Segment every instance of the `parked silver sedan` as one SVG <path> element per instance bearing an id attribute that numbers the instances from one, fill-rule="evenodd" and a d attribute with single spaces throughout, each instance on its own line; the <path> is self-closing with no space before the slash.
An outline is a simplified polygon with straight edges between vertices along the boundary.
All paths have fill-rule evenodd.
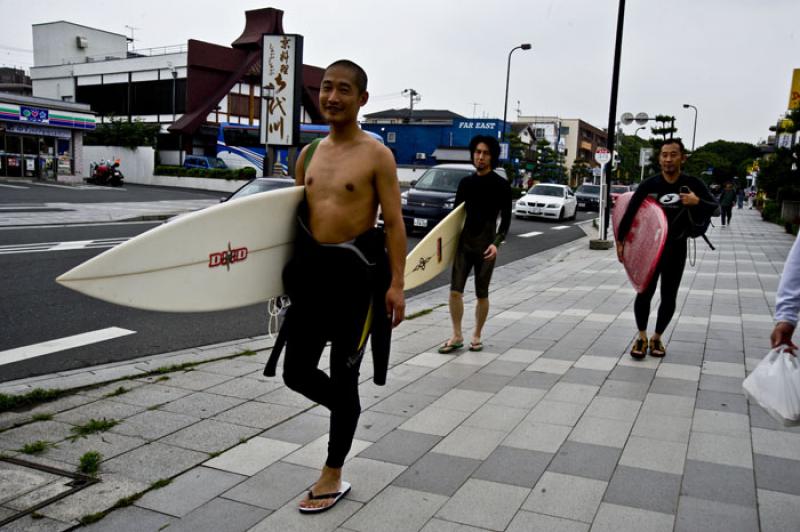
<path id="1" fill-rule="evenodd" d="M 517 218 L 538 217 L 560 220 L 575 218 L 577 207 L 577 200 L 569 187 L 558 184 L 537 184 L 527 191 L 527 193 L 516 202 L 514 213 Z"/>

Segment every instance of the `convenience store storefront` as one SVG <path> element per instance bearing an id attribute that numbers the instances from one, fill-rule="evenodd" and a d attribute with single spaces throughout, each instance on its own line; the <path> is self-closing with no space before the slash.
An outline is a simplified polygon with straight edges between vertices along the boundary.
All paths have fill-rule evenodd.
<path id="1" fill-rule="evenodd" d="M 29 178 L 53 181 L 80 181 L 82 176 L 75 176 L 82 166 L 83 136 L 85 131 L 95 130 L 95 116 L 87 105 L 0 93 L 0 178 Z"/>

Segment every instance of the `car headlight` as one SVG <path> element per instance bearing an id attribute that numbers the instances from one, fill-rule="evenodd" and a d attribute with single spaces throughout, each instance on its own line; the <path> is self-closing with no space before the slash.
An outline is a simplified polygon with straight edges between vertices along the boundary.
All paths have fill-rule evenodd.
<path id="1" fill-rule="evenodd" d="M 551 203 L 546 205 L 546 208 L 557 208 L 558 206 L 558 204 Z"/>
<path id="2" fill-rule="evenodd" d="M 408 200 L 407 199 L 407 192 L 403 192 L 401 195 L 400 200 L 401 198 L 401 205 L 407 205 Z"/>
<path id="3" fill-rule="evenodd" d="M 444 202 L 443 207 L 444 209 L 451 210 L 454 208 L 455 201 L 454 199 L 452 200 L 448 200 Z"/>
<path id="4" fill-rule="evenodd" d="M 519 206 L 526 206 L 527 204 L 525 202 L 521 201 L 517 201 L 516 205 Z"/>

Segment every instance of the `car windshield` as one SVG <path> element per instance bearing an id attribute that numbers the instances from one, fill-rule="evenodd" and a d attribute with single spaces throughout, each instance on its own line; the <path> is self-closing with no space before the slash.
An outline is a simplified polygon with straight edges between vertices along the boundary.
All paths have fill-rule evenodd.
<path id="1" fill-rule="evenodd" d="M 246 185 L 229 198 L 229 200 L 237 199 L 266 191 L 289 187 L 293 186 L 293 182 L 288 180 L 268 179 L 257 179 Z"/>
<path id="2" fill-rule="evenodd" d="M 467 170 L 432 168 L 427 170 L 417 182 L 414 187 L 417 190 L 423 191 L 450 192 L 456 192 L 461 179 L 473 172 Z"/>
<path id="3" fill-rule="evenodd" d="M 613 193 L 617 193 L 621 194 L 625 193 L 629 191 L 629 188 L 626 186 L 612 186 L 611 188 L 611 192 Z"/>
<path id="4" fill-rule="evenodd" d="M 600 186 L 598 185 L 581 185 L 577 191 L 577 193 L 592 194 L 599 194 L 600 190 Z"/>
<path id="5" fill-rule="evenodd" d="M 563 188 L 555 186 L 549 185 L 536 185 L 526 193 L 532 195 L 552 196 L 557 197 L 564 197 Z"/>

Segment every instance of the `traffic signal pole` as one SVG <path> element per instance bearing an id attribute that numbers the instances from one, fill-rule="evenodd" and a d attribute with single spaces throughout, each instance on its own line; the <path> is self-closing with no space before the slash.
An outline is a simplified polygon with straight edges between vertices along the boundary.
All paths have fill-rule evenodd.
<path id="1" fill-rule="evenodd" d="M 622 42 L 624 22 L 625 0 L 619 0 L 614 61 L 607 133 L 607 148 L 613 156 L 615 143 L 617 104 Z M 608 171 L 602 172 L 606 177 L 603 182 L 603 192 L 605 199 L 606 211 L 602 213 L 603 219 L 603 233 L 600 235 L 603 240 L 608 240 L 608 229 L 610 217 L 610 208 L 611 203 L 610 190 L 607 181 Z M 609 163 L 604 166 L 607 168 Z"/>

